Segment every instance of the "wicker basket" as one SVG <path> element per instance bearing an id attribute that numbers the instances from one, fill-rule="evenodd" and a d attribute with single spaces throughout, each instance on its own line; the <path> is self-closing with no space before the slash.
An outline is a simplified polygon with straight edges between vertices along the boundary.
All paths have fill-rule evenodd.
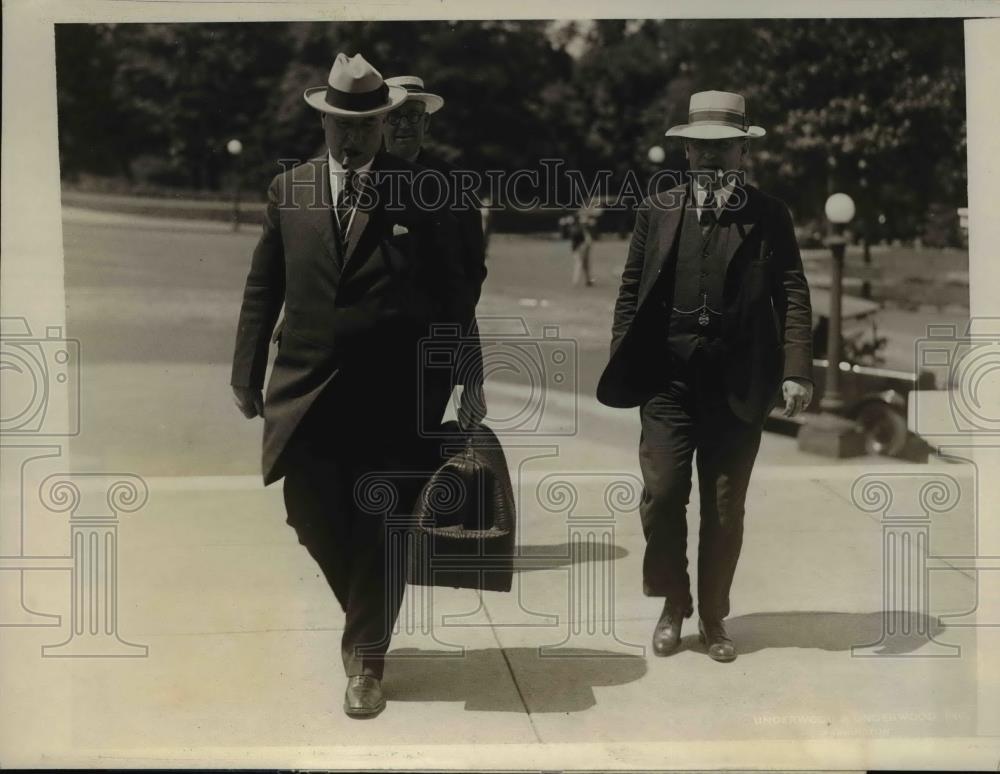
<path id="1" fill-rule="evenodd" d="M 515 504 L 508 467 L 501 444 L 493 432 L 482 426 L 468 436 L 462 435 L 456 423 L 450 421 L 442 427 L 448 435 L 443 441 L 446 448 L 461 448 L 439 467 L 421 490 L 415 509 L 416 523 L 408 555 L 407 580 L 412 584 L 509 592 L 512 582 L 516 526 Z"/>

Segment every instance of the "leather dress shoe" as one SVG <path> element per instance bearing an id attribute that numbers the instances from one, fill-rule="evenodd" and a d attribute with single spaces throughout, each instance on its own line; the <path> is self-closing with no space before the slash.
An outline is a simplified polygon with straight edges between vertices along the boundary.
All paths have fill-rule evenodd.
<path id="1" fill-rule="evenodd" d="M 652 642 L 653 652 L 658 656 L 667 656 L 676 650 L 680 642 L 682 625 L 684 617 L 682 610 L 665 603 L 663 611 L 654 629 Z"/>
<path id="2" fill-rule="evenodd" d="M 349 677 L 344 699 L 344 711 L 349 717 L 362 718 L 373 717 L 381 712 L 385 707 L 385 701 L 381 686 L 381 681 L 377 678 L 367 675 L 358 675 Z"/>
<path id="3" fill-rule="evenodd" d="M 723 621 L 706 621 L 699 619 L 699 634 L 701 642 L 707 647 L 709 657 L 718 662 L 732 662 L 737 656 L 735 645 L 727 633 Z"/>

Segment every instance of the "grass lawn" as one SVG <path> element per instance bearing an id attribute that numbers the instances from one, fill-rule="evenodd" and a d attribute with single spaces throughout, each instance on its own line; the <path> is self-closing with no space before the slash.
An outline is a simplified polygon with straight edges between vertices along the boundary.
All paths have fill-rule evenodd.
<path id="1" fill-rule="evenodd" d="M 960 307 L 969 308 L 968 276 L 969 259 L 967 250 L 954 248 L 874 247 L 871 251 L 871 269 L 876 273 L 872 278 L 872 298 L 889 306 L 918 311 L 933 307 L 955 311 Z M 807 274 L 816 280 L 818 285 L 828 284 L 830 255 L 827 249 L 812 249 L 802 251 Z M 857 293 L 860 279 L 864 276 L 865 268 L 861 247 L 851 246 L 847 252 L 845 263 L 845 278 L 847 293 Z"/>

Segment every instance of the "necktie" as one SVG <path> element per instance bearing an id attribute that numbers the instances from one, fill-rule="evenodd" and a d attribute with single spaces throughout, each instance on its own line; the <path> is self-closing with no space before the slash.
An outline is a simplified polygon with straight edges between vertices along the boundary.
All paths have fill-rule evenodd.
<path id="1" fill-rule="evenodd" d="M 717 220 L 716 210 L 715 212 L 716 198 L 714 190 L 709 190 L 707 195 L 703 203 L 699 217 L 699 221 L 703 234 L 707 234 L 715 224 Z"/>
<path id="2" fill-rule="evenodd" d="M 350 218 L 350 214 L 353 207 L 354 191 L 354 182 L 355 172 L 352 170 L 346 170 L 344 183 L 338 197 L 339 200 L 336 207 L 336 214 L 338 226 L 338 233 L 342 249 L 346 247 Z"/>

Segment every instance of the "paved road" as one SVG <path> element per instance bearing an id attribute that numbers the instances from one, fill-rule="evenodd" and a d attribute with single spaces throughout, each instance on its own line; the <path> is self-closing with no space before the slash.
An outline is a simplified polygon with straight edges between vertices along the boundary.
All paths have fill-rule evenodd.
<path id="1" fill-rule="evenodd" d="M 260 423 L 243 421 L 232 406 L 228 386 L 228 370 L 243 281 L 258 229 L 250 226 L 234 234 L 226 224 L 133 217 L 68 208 L 64 225 L 68 329 L 81 343 L 83 365 L 81 390 L 83 432 L 74 442 L 73 451 L 92 461 L 118 465 L 127 462 L 152 474 L 251 474 L 256 470 Z M 549 400 L 539 389 L 539 377 L 555 394 L 568 392 L 578 410 L 593 418 L 593 437 L 626 455 L 631 465 L 637 434 L 635 412 L 608 412 L 592 400 L 599 372 L 606 362 L 611 316 L 625 244 L 616 238 L 598 241 L 593 252 L 594 288 L 570 287 L 571 259 L 566 242 L 501 235 L 492 239 L 488 276 L 479 310 L 483 330 L 500 334 L 510 356 L 496 362 L 518 361 L 520 345 L 508 334 L 523 329 L 528 349 L 538 341 L 534 357 L 549 362 L 540 376 L 514 363 L 490 380 L 494 414 L 510 418 L 512 411 L 527 411 L 530 400 Z M 888 327 L 898 327 L 893 346 L 909 358 L 919 327 L 912 317 L 890 314 Z M 769 435 L 762 456 L 784 464 L 807 464 L 789 439 Z M 559 351 L 568 353 L 568 362 L 556 369 L 549 358 Z M 556 371 L 566 378 L 557 383 Z"/>

